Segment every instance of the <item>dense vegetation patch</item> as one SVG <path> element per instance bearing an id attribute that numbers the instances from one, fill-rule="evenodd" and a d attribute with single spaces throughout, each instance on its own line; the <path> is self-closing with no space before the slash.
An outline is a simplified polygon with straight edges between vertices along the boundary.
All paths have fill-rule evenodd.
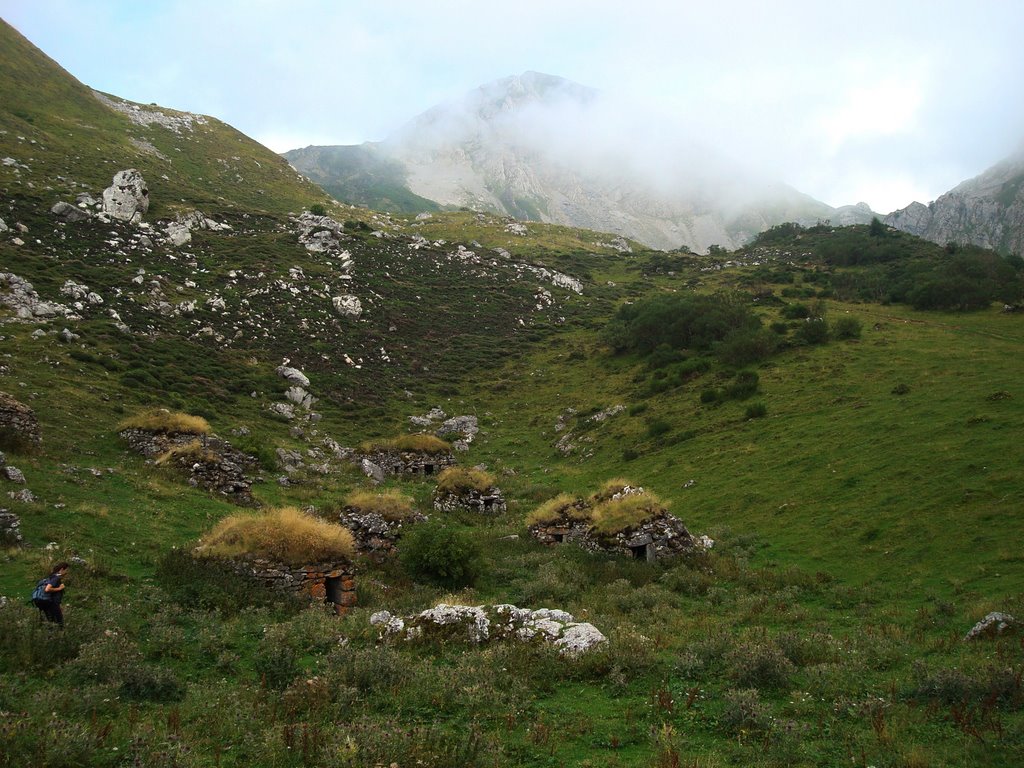
<path id="1" fill-rule="evenodd" d="M 295 565 L 313 562 L 322 562 L 340 559 L 351 560 L 355 552 L 352 534 L 343 527 L 314 518 L 293 507 L 284 507 L 257 513 L 242 513 L 229 516 L 216 525 L 204 538 L 199 551 L 201 555 L 230 558 L 245 555 L 259 556 Z"/>

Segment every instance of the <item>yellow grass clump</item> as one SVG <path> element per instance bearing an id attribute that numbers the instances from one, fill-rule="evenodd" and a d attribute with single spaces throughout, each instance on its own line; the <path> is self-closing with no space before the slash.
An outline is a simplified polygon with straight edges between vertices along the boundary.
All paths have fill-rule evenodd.
<path id="1" fill-rule="evenodd" d="M 590 496 L 590 500 L 596 503 L 611 500 L 613 496 L 621 492 L 626 487 L 637 488 L 641 486 L 631 480 L 620 478 L 615 478 L 606 481 L 601 485 L 600 489 Z"/>
<path id="2" fill-rule="evenodd" d="M 384 519 L 390 521 L 399 521 L 409 519 L 415 512 L 412 498 L 403 494 L 396 490 L 388 490 L 380 492 L 376 492 L 365 490 L 356 490 L 347 495 L 342 502 L 346 508 L 352 508 L 363 514 L 378 514 Z"/>
<path id="3" fill-rule="evenodd" d="M 193 440 L 186 444 L 175 446 L 162 453 L 155 461 L 155 465 L 162 465 L 166 463 L 182 459 L 190 463 L 202 462 L 208 464 L 217 462 L 221 459 L 217 454 L 204 448 L 199 440 Z"/>
<path id="4" fill-rule="evenodd" d="M 582 505 L 577 497 L 567 493 L 562 493 L 543 503 L 531 512 L 526 519 L 527 528 L 536 525 L 547 525 L 566 518 L 573 520 L 580 521 L 588 519 L 590 514 L 589 507 Z"/>
<path id="5" fill-rule="evenodd" d="M 495 479 L 494 475 L 486 471 L 473 468 L 467 468 L 454 466 L 446 468 L 438 475 L 437 493 L 459 495 L 472 491 L 483 493 L 494 487 Z"/>
<path id="6" fill-rule="evenodd" d="M 253 555 L 294 565 L 352 559 L 355 551 L 352 534 L 343 527 L 314 518 L 293 507 L 282 507 L 258 513 L 243 513 L 232 515 L 220 521 L 203 540 L 200 552 L 208 556 L 235 557 L 242 555 Z"/>
<path id="7" fill-rule="evenodd" d="M 594 507 L 591 514 L 593 531 L 601 536 L 612 536 L 628 529 L 636 527 L 647 521 L 665 514 L 668 508 L 658 497 L 651 493 L 645 492 L 624 496 L 618 499 L 605 501 Z"/>
<path id="8" fill-rule="evenodd" d="M 117 431 L 129 429 L 137 429 L 155 433 L 204 435 L 210 433 L 210 425 L 204 418 L 160 408 L 148 410 L 127 418 L 120 422 L 117 426 Z"/>
<path id="9" fill-rule="evenodd" d="M 400 436 L 396 438 L 371 440 L 360 444 L 359 449 L 361 453 L 389 452 L 411 452 L 432 454 L 451 453 L 451 444 L 433 435 L 425 434 L 413 434 Z"/>

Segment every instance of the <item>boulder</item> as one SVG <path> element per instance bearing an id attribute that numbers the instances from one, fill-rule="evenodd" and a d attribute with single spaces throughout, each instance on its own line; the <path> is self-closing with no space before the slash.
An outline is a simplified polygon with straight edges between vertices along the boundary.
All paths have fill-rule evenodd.
<path id="1" fill-rule="evenodd" d="M 89 219 L 90 215 L 85 211 L 77 207 L 66 202 L 61 201 L 54 204 L 51 209 L 51 213 L 64 222 L 72 223 Z"/>
<path id="2" fill-rule="evenodd" d="M 135 169 L 129 169 L 118 172 L 113 178 L 113 184 L 103 191 L 103 213 L 119 220 L 135 224 L 139 223 L 149 207 L 149 190 L 140 172 Z"/>
<path id="3" fill-rule="evenodd" d="M 0 509 L 0 545 L 13 546 L 20 545 L 23 541 L 23 536 L 20 530 L 21 521 L 19 516 L 5 509 Z"/>
<path id="4" fill-rule="evenodd" d="M 166 225 L 165 231 L 172 246 L 176 247 L 180 247 L 191 242 L 191 230 L 184 224 L 176 222 L 171 222 Z"/>
<path id="5" fill-rule="evenodd" d="M 38 445 L 42 442 L 38 421 L 33 410 L 6 393 L 0 391 L 0 436 L 5 437 L 11 442 L 27 445 Z"/>
<path id="6" fill-rule="evenodd" d="M 355 319 L 361 316 L 363 310 L 359 298 L 353 295 L 349 294 L 333 297 L 332 302 L 334 309 L 340 316 Z"/>
<path id="7" fill-rule="evenodd" d="M 1021 629 L 1021 622 L 1008 613 L 998 612 L 990 612 L 967 633 L 964 638 L 967 641 L 993 637 Z"/>
<path id="8" fill-rule="evenodd" d="M 7 465 L 2 468 L 2 471 L 7 480 L 19 484 L 26 484 L 26 479 L 22 471 L 12 465 Z"/>
<path id="9" fill-rule="evenodd" d="M 383 469 L 377 464 L 364 457 L 360 463 L 360 468 L 365 475 L 376 483 L 383 483 L 385 480 L 385 474 Z"/>
<path id="10" fill-rule="evenodd" d="M 68 315 L 72 314 L 69 308 L 59 303 L 42 301 L 31 283 L 13 273 L 5 272 L 0 272 L 0 304 L 11 309 L 19 320 L 44 320 L 59 315 Z"/>
<path id="11" fill-rule="evenodd" d="M 310 386 L 310 380 L 299 370 L 285 365 L 277 366 L 276 372 L 279 376 L 294 385 L 305 388 Z"/>

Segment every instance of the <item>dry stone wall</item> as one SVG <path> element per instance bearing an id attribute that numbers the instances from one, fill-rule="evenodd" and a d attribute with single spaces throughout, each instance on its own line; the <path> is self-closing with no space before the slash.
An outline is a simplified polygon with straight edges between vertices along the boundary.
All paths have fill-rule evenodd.
<path id="1" fill-rule="evenodd" d="M 258 557 L 225 560 L 226 567 L 244 578 L 251 580 L 275 591 L 315 602 L 327 602 L 332 604 L 339 615 L 345 614 L 357 603 L 354 567 L 346 562 L 332 562 L 314 563 L 297 566 Z"/>

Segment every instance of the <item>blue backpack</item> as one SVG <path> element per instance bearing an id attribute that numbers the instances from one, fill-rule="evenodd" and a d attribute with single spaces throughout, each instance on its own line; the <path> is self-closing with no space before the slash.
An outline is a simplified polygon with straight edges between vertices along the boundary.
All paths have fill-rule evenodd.
<path id="1" fill-rule="evenodd" d="M 40 580 L 32 593 L 31 599 L 34 601 L 40 600 L 47 601 L 51 599 L 49 593 L 47 593 L 45 588 L 49 582 L 49 576 Z"/>

